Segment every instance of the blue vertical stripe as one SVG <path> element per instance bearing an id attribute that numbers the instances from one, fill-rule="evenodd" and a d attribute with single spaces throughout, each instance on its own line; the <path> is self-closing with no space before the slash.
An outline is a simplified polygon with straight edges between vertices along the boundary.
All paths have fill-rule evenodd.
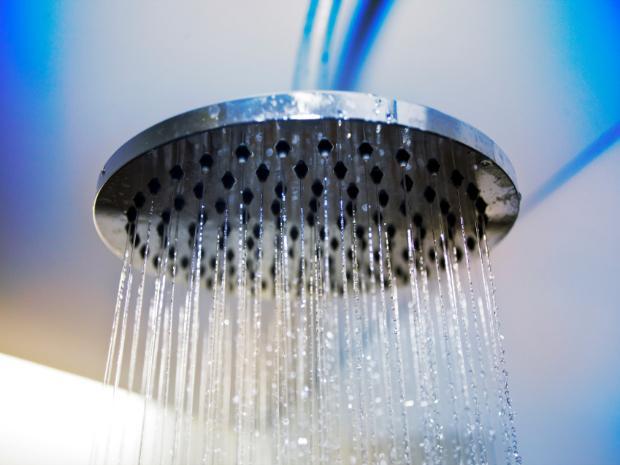
<path id="1" fill-rule="evenodd" d="M 58 207 L 56 199 L 60 191 L 70 188 L 61 180 L 65 152 L 61 143 L 62 125 L 61 104 L 57 69 L 58 33 L 57 29 L 59 2 L 52 0 L 0 0 L 0 147 L 1 167 L 0 174 L 0 216 L 10 221 L 0 221 L 0 242 L 3 248 L 0 252 L 4 258 L 14 265 L 25 266 L 23 262 L 35 257 L 22 256 L 12 257 L 20 252 L 10 245 L 17 237 L 33 245 L 28 252 L 35 256 L 43 246 L 40 236 L 41 226 L 48 234 L 63 227 L 62 222 L 55 221 L 53 206 Z"/>
<path id="2" fill-rule="evenodd" d="M 394 0 L 360 0 L 354 12 L 350 27 L 346 35 L 341 55 L 334 80 L 334 88 L 340 90 L 354 90 L 357 86 L 366 60 L 385 21 L 393 5 Z"/>

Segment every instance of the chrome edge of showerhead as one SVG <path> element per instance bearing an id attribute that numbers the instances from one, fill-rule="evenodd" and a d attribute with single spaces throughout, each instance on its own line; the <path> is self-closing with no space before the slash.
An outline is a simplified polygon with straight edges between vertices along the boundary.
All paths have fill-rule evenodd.
<path id="1" fill-rule="evenodd" d="M 422 105 L 385 98 L 373 94 L 341 91 L 296 91 L 288 93 L 272 94 L 233 100 L 209 105 L 182 113 L 154 125 L 135 136 L 120 147 L 105 164 L 98 177 L 97 193 L 109 178 L 123 166 L 135 158 L 166 143 L 204 131 L 233 125 L 271 121 L 332 119 L 355 120 L 401 126 L 437 134 L 461 143 L 479 152 L 502 169 L 512 184 L 517 187 L 516 175 L 510 160 L 499 146 L 485 134 L 468 124 L 439 111 Z"/>

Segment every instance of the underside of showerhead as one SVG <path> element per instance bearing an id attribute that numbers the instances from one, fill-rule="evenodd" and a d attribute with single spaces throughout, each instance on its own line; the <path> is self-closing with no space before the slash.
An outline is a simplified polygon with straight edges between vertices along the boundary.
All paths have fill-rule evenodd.
<path id="1" fill-rule="evenodd" d="M 466 247 L 473 250 L 483 233 L 490 243 L 498 242 L 516 221 L 520 200 L 511 163 L 491 140 L 472 127 L 435 110 L 365 94 L 316 91 L 256 97 L 207 106 L 164 121 L 133 138 L 114 154 L 100 174 L 93 216 L 101 238 L 114 253 L 122 257 L 128 243 L 133 243 L 135 262 L 141 262 L 148 253 L 148 270 L 176 273 L 191 269 L 198 230 L 204 238 L 199 256 L 202 279 L 207 287 L 212 287 L 221 250 L 231 264 L 241 242 L 248 254 L 244 261 L 250 276 L 258 272 L 259 254 L 263 254 L 262 289 L 273 289 L 276 263 L 273 251 L 285 248 L 292 271 L 301 266 L 303 238 L 312 238 L 311 245 L 322 248 L 327 263 L 356 260 L 358 269 L 373 273 L 373 233 L 387 236 L 396 283 L 406 283 L 408 264 L 435 261 L 445 265 L 445 260 L 434 251 L 454 252 L 457 261 Z M 335 272 L 332 287 L 336 292 L 342 285 Z M 234 266 L 227 267 L 234 278 Z M 266 244 L 260 252 L 256 244 Z"/>

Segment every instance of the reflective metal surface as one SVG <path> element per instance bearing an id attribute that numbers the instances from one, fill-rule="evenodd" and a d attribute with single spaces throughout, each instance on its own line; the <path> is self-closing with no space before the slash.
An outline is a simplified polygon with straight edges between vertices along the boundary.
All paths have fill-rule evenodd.
<path id="1" fill-rule="evenodd" d="M 264 96 L 215 104 L 179 115 L 152 127 L 127 142 L 109 159 L 100 175 L 94 209 L 94 220 L 101 238 L 115 254 L 121 255 L 133 220 L 144 243 L 149 209 L 153 209 L 151 233 L 153 237 L 164 213 L 178 212 L 180 244 L 188 244 L 199 206 L 203 205 L 207 215 L 206 234 L 214 237 L 224 221 L 222 204 L 230 208 L 230 221 L 236 220 L 237 207 L 243 200 L 244 193 L 251 192 L 252 199 L 245 209 L 249 230 L 258 217 L 261 199 L 265 218 L 267 236 L 274 233 L 279 213 L 272 203 L 283 201 L 278 185 L 287 189 L 288 227 L 300 224 L 300 207 L 311 213 L 314 183 L 319 180 L 323 186 L 318 198 L 326 197 L 330 221 L 336 222 L 340 200 L 347 204 L 353 203 L 370 218 L 380 210 L 386 222 L 394 228 L 394 246 L 398 251 L 405 242 L 405 230 L 415 212 L 429 216 L 443 199 L 453 213 L 462 201 L 476 202 L 490 242 L 495 243 L 506 234 L 516 219 L 520 201 L 512 165 L 498 146 L 485 135 L 468 125 L 432 109 L 366 94 L 316 91 Z M 294 168 L 301 160 L 307 165 L 308 174 L 301 180 Z M 241 164 L 235 151 L 241 146 L 247 148 L 248 160 Z M 400 165 L 397 154 L 401 148 L 411 155 L 405 164 Z M 372 153 L 367 159 L 360 155 L 363 143 L 371 145 Z M 354 199 L 345 192 L 352 183 L 360 192 Z M 289 148 L 278 156 L 275 145 L 283 140 Z M 326 139 L 333 147 L 323 152 L 318 143 Z M 269 174 L 264 181 L 258 173 L 261 167 L 267 167 Z M 373 177 L 373 169 L 382 172 L 378 183 Z M 175 201 L 182 198 L 183 208 L 175 210 Z M 453 181 L 455 171 L 462 179 L 458 184 Z M 434 193 L 432 202 L 427 197 L 429 188 Z M 200 198 L 193 192 L 202 185 Z M 410 211 L 405 214 L 403 204 L 408 203 Z M 378 206 L 379 193 L 385 205 Z M 335 174 L 338 163 L 342 176 Z M 181 176 L 175 176 L 174 169 L 180 170 Z M 205 154 L 211 159 L 206 167 Z M 150 189 L 155 181 L 159 189 Z"/>

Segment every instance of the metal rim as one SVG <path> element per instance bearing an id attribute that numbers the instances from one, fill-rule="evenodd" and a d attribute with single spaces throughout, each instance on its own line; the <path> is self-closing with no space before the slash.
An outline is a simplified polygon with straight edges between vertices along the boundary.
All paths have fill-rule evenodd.
<path id="1" fill-rule="evenodd" d="M 517 188 L 516 177 L 512 164 L 501 148 L 485 134 L 470 125 L 439 111 L 424 106 L 364 93 L 332 91 L 298 91 L 289 93 L 266 95 L 222 102 L 189 111 L 163 121 L 145 130 L 132 138 L 119 148 L 106 163 L 98 178 L 97 191 L 122 167 L 135 158 L 163 144 L 204 131 L 232 125 L 268 121 L 332 119 L 359 120 L 384 124 L 399 125 L 437 134 L 461 143 L 479 152 L 498 166 Z"/>
<path id="2" fill-rule="evenodd" d="M 509 207 L 491 221 L 498 227 L 490 239 L 490 245 L 496 244 L 509 232 L 518 216 L 521 196 L 518 191 L 513 167 L 506 155 L 490 138 L 472 126 L 436 110 L 423 106 L 380 97 L 374 95 L 349 92 L 317 91 L 303 91 L 284 94 L 275 94 L 228 101 L 189 111 L 166 120 L 147 129 L 131 139 L 118 149 L 107 162 L 99 176 L 93 210 L 93 220 L 98 234 L 106 246 L 116 254 L 120 253 L 104 232 L 102 225 L 106 220 L 101 210 L 102 200 L 109 185 L 131 165 L 161 147 L 176 141 L 209 131 L 252 124 L 298 122 L 316 122 L 322 120 L 339 120 L 409 128 L 459 143 L 471 154 L 475 154 L 485 173 L 490 173 L 494 185 L 498 182 L 504 186 L 496 198 Z M 124 219 L 124 207 L 117 211 Z"/>

